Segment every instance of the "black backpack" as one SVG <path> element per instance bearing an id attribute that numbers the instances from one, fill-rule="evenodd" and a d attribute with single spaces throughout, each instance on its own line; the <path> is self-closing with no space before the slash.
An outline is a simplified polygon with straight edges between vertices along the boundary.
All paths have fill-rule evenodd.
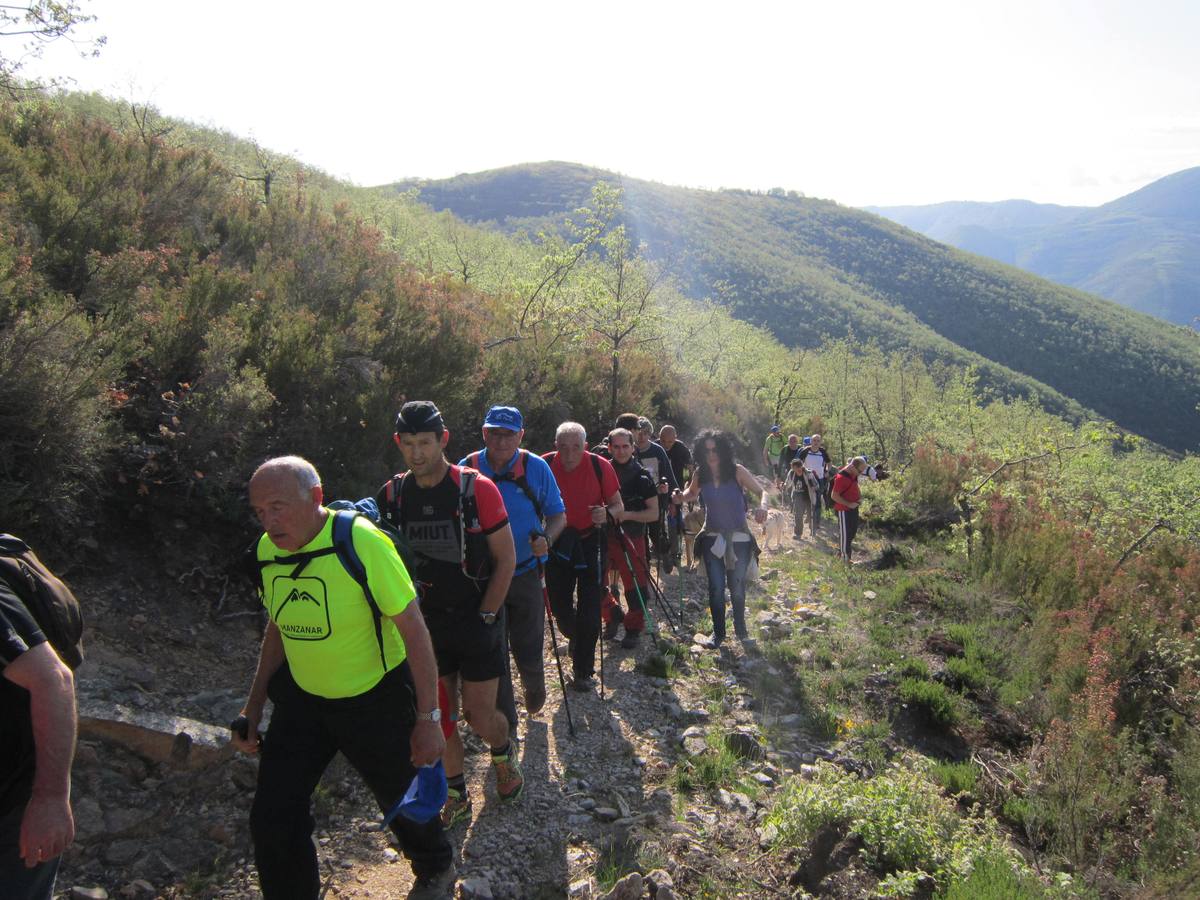
<path id="1" fill-rule="evenodd" d="M 486 535 L 482 532 L 475 489 L 476 481 L 480 475 L 479 471 L 462 465 L 460 473 L 457 509 L 456 513 L 460 554 L 460 565 L 464 576 L 473 582 L 482 592 L 492 573 L 492 558 Z M 406 519 L 404 513 L 403 492 L 409 472 L 394 476 L 386 482 L 381 492 L 383 503 L 380 519 L 402 535 Z M 416 551 L 410 551 L 414 560 L 418 557 Z"/>
<path id="2" fill-rule="evenodd" d="M 29 610 L 39 627 L 64 663 L 74 671 L 84 660 L 82 640 L 83 618 L 79 603 L 69 587 L 47 569 L 25 542 L 9 533 L 0 534 L 0 576 L 10 587 Z"/>

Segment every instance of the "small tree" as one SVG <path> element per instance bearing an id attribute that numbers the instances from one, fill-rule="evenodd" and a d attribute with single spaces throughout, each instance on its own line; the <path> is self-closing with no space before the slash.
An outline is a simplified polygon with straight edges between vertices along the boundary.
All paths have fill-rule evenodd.
<path id="1" fill-rule="evenodd" d="M 19 55 L 14 58 L 0 50 L 0 90 L 16 99 L 28 88 L 20 85 L 18 73 L 28 60 L 39 58 L 46 45 L 64 37 L 72 41 L 84 56 L 97 56 L 106 39 L 102 36 L 82 41 L 71 38 L 71 33 L 77 26 L 93 21 L 95 16 L 81 14 L 79 1 L 73 0 L 33 0 L 33 2 L 13 4 L 0 4 L 0 38 L 20 41 L 4 40 L 0 45 L 3 49 L 20 46 Z"/>

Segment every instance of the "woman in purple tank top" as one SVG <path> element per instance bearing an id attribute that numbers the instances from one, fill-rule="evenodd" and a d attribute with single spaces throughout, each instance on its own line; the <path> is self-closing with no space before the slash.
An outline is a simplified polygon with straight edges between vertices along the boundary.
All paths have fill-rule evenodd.
<path id="1" fill-rule="evenodd" d="M 752 556 L 759 550 L 746 524 L 747 511 L 746 492 L 760 496 L 764 505 L 755 510 L 755 519 L 762 522 L 766 514 L 764 487 L 741 465 L 736 462 L 731 441 L 724 432 L 707 429 L 698 435 L 693 453 L 695 469 L 691 482 L 681 498 L 686 503 L 701 497 L 705 510 L 705 525 L 696 542 L 696 555 L 703 559 L 708 582 L 709 604 L 714 629 L 707 646 L 718 648 L 725 638 L 725 594 L 727 586 L 733 611 L 735 634 L 742 639 L 748 638 L 745 616 L 746 572 Z"/>

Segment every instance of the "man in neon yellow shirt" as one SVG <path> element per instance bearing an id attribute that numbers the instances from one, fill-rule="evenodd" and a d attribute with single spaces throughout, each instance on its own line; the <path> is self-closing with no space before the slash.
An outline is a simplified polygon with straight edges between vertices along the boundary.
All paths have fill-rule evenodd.
<path id="1" fill-rule="evenodd" d="M 436 763 L 446 746 L 439 721 L 434 653 L 410 578 L 389 538 L 360 516 L 353 520 L 349 538 L 365 572 L 371 600 L 333 550 L 334 515 L 322 505 L 323 490 L 315 467 L 299 457 L 279 457 L 261 465 L 249 483 L 250 502 L 265 531 L 255 546 L 264 606 L 270 616 L 250 692 L 242 712 L 249 724 L 243 736 L 235 734 L 233 744 L 244 753 L 258 753 L 257 729 L 268 697 L 275 705 L 270 725 L 261 745 L 262 758 L 250 821 L 262 892 L 266 899 L 318 898 L 320 879 L 312 835 L 311 795 L 322 774 L 337 752 L 342 752 L 371 789 L 381 809 L 386 811 L 409 787 L 418 766 Z M 438 816 L 421 825 L 397 815 L 391 825 L 418 878 L 411 897 L 449 896 L 455 879 L 451 849 Z"/>
<path id="2" fill-rule="evenodd" d="M 772 426 L 764 443 L 763 458 L 769 477 L 778 482 L 782 476 L 780 470 L 780 458 L 786 442 L 782 435 L 780 426 L 777 424 Z"/>

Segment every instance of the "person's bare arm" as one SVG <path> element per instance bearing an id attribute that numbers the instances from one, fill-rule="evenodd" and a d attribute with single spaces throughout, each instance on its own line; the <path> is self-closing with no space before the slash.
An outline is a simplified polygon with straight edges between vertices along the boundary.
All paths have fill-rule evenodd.
<path id="1" fill-rule="evenodd" d="M 658 497 L 646 498 L 646 509 L 638 511 L 623 510 L 613 516 L 614 520 L 619 523 L 624 522 L 632 522 L 651 523 L 657 521 L 658 517 Z"/>
<path id="2" fill-rule="evenodd" d="M 564 512 L 547 517 L 545 527 L 545 536 L 531 539 L 531 548 L 534 555 L 540 558 L 547 555 L 549 546 L 553 544 L 561 534 L 566 524 L 566 514 Z"/>
<path id="3" fill-rule="evenodd" d="M 259 660 L 248 696 L 240 714 L 247 719 L 248 725 L 245 739 L 235 733 L 232 739 L 233 747 L 242 752 L 252 754 L 258 752 L 258 730 L 267 698 L 267 685 L 284 660 L 284 652 L 281 634 L 273 621 L 268 621 L 260 650 Z"/>
<path id="4" fill-rule="evenodd" d="M 428 713 L 438 707 L 437 680 L 437 668 L 430 637 L 417 601 L 413 601 L 400 613 L 391 617 L 404 641 L 407 659 L 415 688 L 417 712 Z M 430 765 L 441 757 L 445 747 L 445 740 L 440 724 L 426 720 L 418 719 L 414 726 L 411 738 L 411 761 L 415 766 Z"/>
<path id="5" fill-rule="evenodd" d="M 606 515 L 615 517 L 624 511 L 624 504 L 618 489 L 609 497 L 605 506 L 596 506 L 591 508 L 593 524 L 599 526 L 604 524 L 606 519 Z"/>
<path id="6" fill-rule="evenodd" d="M 29 692 L 35 755 L 35 771 L 33 789 L 22 818 L 18 849 L 28 868 L 59 856 L 74 840 L 74 823 L 70 803 L 70 778 L 77 728 L 74 681 L 72 672 L 61 660 L 51 645 L 47 642 L 28 649 L 3 669 L 4 677 Z"/>
<path id="7" fill-rule="evenodd" d="M 682 494 L 680 498 L 680 502 L 693 502 L 700 496 L 700 483 L 699 472 L 698 470 L 693 473 L 687 489 Z"/>
<path id="8" fill-rule="evenodd" d="M 481 611 L 498 612 L 502 607 L 507 596 L 515 568 L 516 559 L 511 526 L 507 525 L 487 535 L 488 548 L 492 558 L 492 570 L 480 609 Z"/>

